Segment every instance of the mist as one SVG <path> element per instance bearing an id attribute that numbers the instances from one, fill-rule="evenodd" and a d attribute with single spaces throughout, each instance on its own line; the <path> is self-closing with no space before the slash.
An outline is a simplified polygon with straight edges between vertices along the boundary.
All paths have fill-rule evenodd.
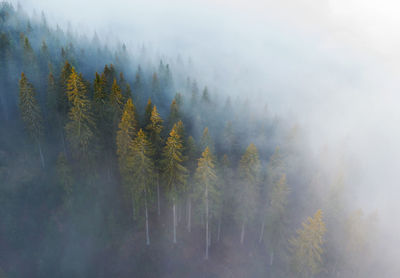
<path id="1" fill-rule="evenodd" d="M 262 1 L 130 1 L 126 0 L 104 1 L 71 1 L 22 0 L 10 2 L 16 6 L 20 4 L 28 14 L 39 14 L 43 11 L 51 26 L 58 25 L 78 36 L 86 36 L 90 41 L 96 32 L 101 41 L 112 49 L 125 42 L 133 60 L 145 45 L 148 57 L 154 57 L 154 65 L 161 58 L 169 62 L 177 75 L 186 78 L 188 67 L 201 85 L 205 84 L 221 101 L 229 96 L 240 104 L 248 100 L 254 117 L 262 118 L 266 114 L 289 126 L 298 126 L 311 165 L 316 165 L 328 176 L 343 171 L 349 204 L 354 209 L 362 209 L 366 215 L 377 213 L 379 234 L 376 251 L 386 258 L 380 258 L 387 272 L 381 277 L 394 277 L 400 274 L 399 266 L 395 263 L 400 256 L 399 247 L 400 222 L 396 220 L 396 214 L 400 209 L 398 203 L 400 192 L 398 187 L 400 158 L 400 111 L 398 107 L 400 86 L 398 81 L 400 57 L 398 50 L 400 39 L 398 31 L 400 5 L 393 0 L 375 1 L 312 1 L 308 0 Z M 180 70 L 178 60 L 183 60 L 188 66 Z M 327 190 L 328 184 L 320 184 L 320 191 Z"/>

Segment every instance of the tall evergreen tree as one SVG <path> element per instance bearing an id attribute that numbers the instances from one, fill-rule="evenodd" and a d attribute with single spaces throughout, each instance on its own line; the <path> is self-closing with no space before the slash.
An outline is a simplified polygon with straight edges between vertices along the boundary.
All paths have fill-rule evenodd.
<path id="1" fill-rule="evenodd" d="M 201 206 L 204 207 L 205 223 L 206 238 L 205 259 L 207 260 L 209 255 L 210 235 L 209 227 L 210 213 L 210 204 L 212 209 L 210 214 L 213 216 L 215 212 L 216 207 L 218 203 L 219 193 L 216 184 L 217 178 L 215 170 L 215 165 L 212 156 L 208 147 L 207 146 L 202 155 L 202 156 L 198 161 L 198 166 L 196 170 L 195 177 L 197 182 L 199 186 L 198 191 L 200 196 L 199 197 L 201 201 Z"/>
<path id="2" fill-rule="evenodd" d="M 132 155 L 129 158 L 129 168 L 132 169 L 132 193 L 137 203 L 141 200 L 144 200 L 145 217 L 146 239 L 146 244 L 149 245 L 150 243 L 149 231 L 148 210 L 148 199 L 151 194 L 151 187 L 154 181 L 154 164 L 152 159 L 153 151 L 151 144 L 147 139 L 145 134 L 141 128 L 136 137 L 132 143 L 131 146 Z"/>
<path id="3" fill-rule="evenodd" d="M 30 138 L 37 144 L 39 151 L 41 164 L 44 169 L 45 165 L 41 144 L 43 133 L 43 119 L 41 111 L 38 103 L 36 97 L 34 89 L 31 83 L 27 79 L 24 73 L 22 73 L 21 78 L 19 82 L 19 107 L 21 118 L 24 124 L 26 130 Z"/>
<path id="4" fill-rule="evenodd" d="M 186 183 L 187 175 L 187 169 L 183 166 L 183 162 L 182 149 L 183 148 L 182 141 L 177 131 L 177 127 L 178 126 L 174 125 L 167 140 L 166 145 L 163 152 L 163 160 L 164 178 L 167 186 L 168 196 L 172 203 L 173 207 L 173 243 L 176 243 L 176 228 L 177 224 L 176 209 L 176 204 L 178 200 L 180 193 L 184 191 L 184 187 Z"/>
<path id="5" fill-rule="evenodd" d="M 146 128 L 150 137 L 150 141 L 154 149 L 154 156 L 153 158 L 155 162 L 155 175 L 157 190 L 157 210 L 159 216 L 160 214 L 160 190 L 159 183 L 160 165 L 158 162 L 161 158 L 161 153 L 163 142 L 162 137 L 161 139 L 161 134 L 163 127 L 162 125 L 163 121 L 157 110 L 157 108 L 154 104 L 151 114 L 150 118 L 150 122 Z"/>
<path id="6" fill-rule="evenodd" d="M 241 224 L 241 236 L 240 241 L 243 245 L 245 234 L 245 228 L 248 221 L 252 220 L 255 215 L 257 195 L 258 194 L 257 189 L 260 179 L 260 163 L 258 151 L 254 144 L 250 144 L 246 150 L 245 154 L 242 157 L 239 164 L 239 171 L 240 183 L 238 201 L 239 208 L 238 217 Z"/>
<path id="7" fill-rule="evenodd" d="M 297 230 L 297 236 L 290 239 L 292 255 L 292 265 L 295 272 L 302 277 L 313 277 L 321 271 L 324 237 L 326 230 L 325 224 L 322 217 L 323 217 L 322 210 L 318 210 L 313 217 L 308 217 L 306 222 L 302 222 L 302 229 Z"/>
<path id="8" fill-rule="evenodd" d="M 86 87 L 80 75 L 79 76 L 73 67 L 67 85 L 67 93 L 68 99 L 72 106 L 69 112 L 69 120 L 65 127 L 68 142 L 69 142 L 73 156 L 77 159 L 84 158 L 88 158 L 89 152 L 89 145 L 93 138 L 93 131 L 95 127 L 95 124 L 93 120 L 90 103 L 88 99 Z"/>

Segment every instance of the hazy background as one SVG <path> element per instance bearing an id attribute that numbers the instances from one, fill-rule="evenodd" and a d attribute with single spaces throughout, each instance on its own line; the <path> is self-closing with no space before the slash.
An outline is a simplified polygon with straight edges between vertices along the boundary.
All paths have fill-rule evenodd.
<path id="1" fill-rule="evenodd" d="M 239 1 L 216 0 L 190 1 L 163 1 L 101 0 L 79 1 L 19 0 L 26 11 L 39 13 L 43 10 L 51 23 L 70 26 L 70 30 L 93 37 L 95 30 L 100 38 L 111 46 L 122 41 L 134 50 L 144 44 L 160 55 L 182 58 L 193 62 L 196 74 L 215 91 L 224 94 L 248 96 L 268 103 L 270 113 L 288 119 L 302 127 L 316 155 L 328 169 L 335 163 L 341 163 L 351 171 L 351 190 L 355 205 L 367 211 L 377 211 L 388 243 L 394 248 L 399 242 L 400 225 L 398 219 L 400 192 L 399 186 L 400 150 L 399 68 L 400 24 L 400 3 L 392 0 L 345 0 L 329 1 L 325 0 Z M 394 261 L 400 256 L 398 249 L 392 248 Z M 326 154 L 318 155 L 322 151 Z"/>

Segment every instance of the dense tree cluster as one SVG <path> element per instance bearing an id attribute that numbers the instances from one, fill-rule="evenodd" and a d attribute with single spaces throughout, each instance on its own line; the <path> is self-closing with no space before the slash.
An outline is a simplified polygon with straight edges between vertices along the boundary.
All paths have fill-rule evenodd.
<path id="1" fill-rule="evenodd" d="M 29 19 L 20 8 L 16 9 L 4 1 L 0 5 L 0 133 L 0 277 L 96 277 L 100 276 L 133 277 L 211 277 L 337 277 L 338 273 L 363 274 L 352 252 L 368 252 L 368 243 L 359 239 L 367 220 L 359 213 L 346 220 L 342 195 L 337 193 L 327 206 L 311 201 L 313 188 L 308 185 L 315 175 L 299 161 L 302 155 L 289 129 L 270 118 L 254 118 L 239 100 L 233 104 L 230 99 L 221 103 L 220 97 L 205 86 L 200 96 L 199 83 L 192 78 L 182 77 L 181 73 L 173 74 L 171 64 L 160 61 L 158 67 L 130 59 L 125 46 L 113 52 L 100 44 L 96 38 L 91 42 L 48 26 L 45 17 Z M 199 269 L 186 265 L 192 260 L 193 264 L 240 266 L 241 270 L 234 276 L 219 268 Z M 348 240 L 341 242 L 330 231 L 346 234 Z M 161 251 L 168 260 L 167 266 L 159 267 Z M 355 262 L 351 264 L 343 259 L 344 254 Z M 171 276 L 160 274 L 164 271 L 171 271 Z M 175 257 L 167 256 L 170 251 Z"/>

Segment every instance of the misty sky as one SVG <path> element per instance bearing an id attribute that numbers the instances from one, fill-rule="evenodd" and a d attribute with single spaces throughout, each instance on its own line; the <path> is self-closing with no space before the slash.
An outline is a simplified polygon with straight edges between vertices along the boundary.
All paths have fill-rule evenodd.
<path id="1" fill-rule="evenodd" d="M 27 11 L 45 12 L 52 24 L 57 23 L 65 27 L 70 22 L 72 28 L 92 35 L 94 30 L 111 45 L 118 39 L 133 47 L 144 43 L 153 45 L 159 53 L 173 57 L 179 54 L 191 58 L 197 67 L 200 78 L 222 93 L 227 94 L 264 98 L 273 113 L 298 123 L 304 128 L 316 152 L 324 148 L 338 155 L 343 153 L 358 171 L 353 185 L 356 190 L 355 201 L 371 210 L 377 209 L 385 222 L 389 211 L 398 210 L 397 202 L 400 197 L 399 182 L 400 153 L 399 64 L 400 33 L 398 32 L 400 3 L 393 0 L 346 0 L 328 1 L 324 0 L 242 1 L 215 0 L 191 1 L 168 1 L 100 0 L 80 1 L 19 0 Z"/>

